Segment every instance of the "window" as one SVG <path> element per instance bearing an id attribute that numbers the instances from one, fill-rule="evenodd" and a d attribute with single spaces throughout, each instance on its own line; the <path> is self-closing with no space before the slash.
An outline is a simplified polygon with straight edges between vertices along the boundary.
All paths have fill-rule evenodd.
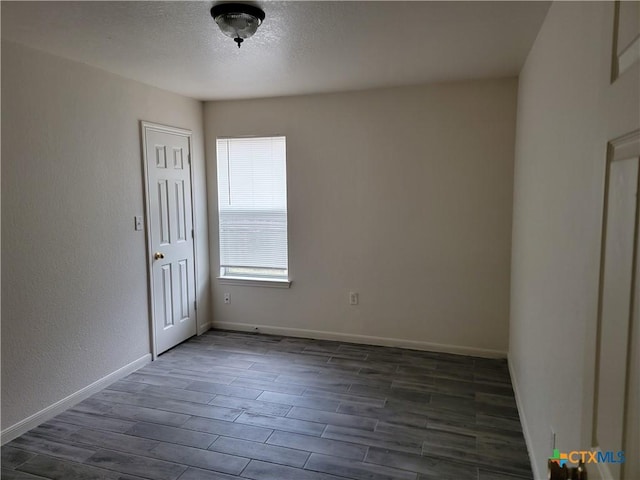
<path id="1" fill-rule="evenodd" d="M 222 138 L 217 140 L 217 156 L 220 262 L 220 278 L 243 280 L 283 281 L 288 283 L 287 197 L 286 180 L 286 139 L 282 136 L 276 137 Z"/>

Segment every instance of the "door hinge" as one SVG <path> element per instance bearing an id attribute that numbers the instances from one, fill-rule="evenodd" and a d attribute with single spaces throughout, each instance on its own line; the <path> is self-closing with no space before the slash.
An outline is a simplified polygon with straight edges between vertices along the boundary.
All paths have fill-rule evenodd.
<path id="1" fill-rule="evenodd" d="M 191 164 L 191 155 L 189 154 L 187 154 L 187 158 L 188 164 Z"/>
<path id="2" fill-rule="evenodd" d="M 194 239 L 194 229 L 192 229 L 191 232 L 192 239 Z"/>
<path id="3" fill-rule="evenodd" d="M 197 311 L 197 303 L 198 302 L 194 301 L 194 311 Z"/>

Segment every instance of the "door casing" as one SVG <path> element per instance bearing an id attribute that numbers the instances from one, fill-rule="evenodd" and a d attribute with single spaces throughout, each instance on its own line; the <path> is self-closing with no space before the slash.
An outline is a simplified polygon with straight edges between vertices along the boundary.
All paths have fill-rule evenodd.
<path id="1" fill-rule="evenodd" d="M 605 270 L 608 235 L 608 207 L 610 199 L 610 187 L 611 168 L 613 162 L 628 160 L 640 161 L 640 129 L 608 142 L 607 152 L 603 209 L 598 309 L 594 366 L 594 383 L 591 434 L 592 451 L 606 450 L 608 445 L 602 445 L 598 428 L 601 421 L 609 421 L 608 417 L 602 420 L 603 413 L 600 407 L 602 390 L 600 390 L 602 381 L 601 371 L 603 330 L 608 326 L 604 324 L 603 311 Z M 619 346 L 623 349 L 621 353 L 624 358 L 624 393 L 621 402 L 623 406 L 621 413 L 622 423 L 620 449 L 629 453 L 627 446 L 628 428 L 638 428 L 638 425 L 630 425 L 630 393 L 629 389 L 631 384 L 633 350 L 639 347 L 632 343 L 640 319 L 635 315 L 635 304 L 638 300 L 638 285 L 640 280 L 637 276 L 640 254 L 639 250 L 640 188 L 640 172 L 636 172 L 636 177 L 631 179 L 636 187 L 636 193 L 633 225 L 632 254 L 628 290 L 629 298 L 624 307 L 628 314 L 626 321 L 626 344 Z M 628 465 L 623 462 L 614 473 L 607 463 L 598 462 L 589 472 L 589 476 L 598 479 L 609 480 L 626 478 Z"/>

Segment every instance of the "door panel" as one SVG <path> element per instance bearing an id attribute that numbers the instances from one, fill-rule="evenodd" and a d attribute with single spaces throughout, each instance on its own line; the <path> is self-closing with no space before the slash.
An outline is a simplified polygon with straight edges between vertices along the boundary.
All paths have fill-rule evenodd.
<path id="1" fill-rule="evenodd" d="M 183 242 L 187 240 L 187 228 L 185 214 L 185 199 L 184 194 L 185 190 L 184 185 L 184 181 L 175 181 L 175 201 L 177 224 L 177 233 L 176 242 Z"/>
<path id="2" fill-rule="evenodd" d="M 192 218 L 190 156 L 190 138 L 188 134 L 176 133 L 145 124 L 144 129 L 147 166 L 148 204 L 149 220 L 148 229 L 151 260 L 152 311 L 156 355 L 161 353 L 196 334 L 193 227 Z"/>
<path id="3" fill-rule="evenodd" d="M 168 205 L 169 201 L 168 196 L 168 184 L 166 180 L 158 181 L 158 199 L 157 226 L 159 235 L 158 239 L 161 246 L 170 245 L 170 222 Z"/>
<path id="4" fill-rule="evenodd" d="M 161 289 L 158 296 L 160 299 L 159 309 L 158 313 L 164 321 L 165 328 L 169 327 L 173 325 L 172 304 L 172 297 L 171 264 L 166 264 L 161 266 L 160 267 L 160 273 L 161 281 L 160 283 Z"/>
<path id="5" fill-rule="evenodd" d="M 177 318 L 181 321 L 187 320 L 189 316 L 189 299 L 188 276 L 188 259 L 184 259 L 178 262 L 179 272 L 179 288 L 178 295 L 180 300 Z"/>

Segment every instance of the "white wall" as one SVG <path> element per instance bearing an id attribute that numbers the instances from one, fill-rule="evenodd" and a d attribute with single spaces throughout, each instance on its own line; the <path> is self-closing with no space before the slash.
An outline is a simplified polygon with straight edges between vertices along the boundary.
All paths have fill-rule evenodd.
<path id="1" fill-rule="evenodd" d="M 4 430 L 150 352 L 145 234 L 134 230 L 133 217 L 144 213 L 143 188 L 139 120 L 147 120 L 193 130 L 196 208 L 200 262 L 198 302 L 200 323 L 208 321 L 208 245 L 201 103 L 77 63 L 2 41 L 2 251 L 5 257 L 2 267 L 2 426 Z"/>
<path id="2" fill-rule="evenodd" d="M 551 427 L 557 432 L 557 446 L 561 451 L 588 449 L 590 445 L 601 226 L 607 141 L 639 128 L 639 72 L 637 64 L 610 86 L 611 57 L 613 33 L 613 2 L 554 2 L 522 71 L 519 82 L 515 173 L 509 358 L 537 479 L 546 478 L 546 462 L 551 453 Z"/>
<path id="3" fill-rule="evenodd" d="M 209 204 L 211 268 L 213 278 L 219 271 L 215 139 L 219 136 L 286 134 L 287 138 L 290 268 L 293 285 L 287 289 L 221 285 L 212 278 L 215 326 L 245 329 L 258 324 L 262 331 L 483 353 L 507 352 L 513 161 L 516 101 L 516 79 L 502 79 L 331 94 L 257 100 L 206 102 L 205 119 Z M 360 292 L 360 306 L 348 305 L 348 291 Z M 231 305 L 222 303 L 223 292 L 231 293 Z"/>

